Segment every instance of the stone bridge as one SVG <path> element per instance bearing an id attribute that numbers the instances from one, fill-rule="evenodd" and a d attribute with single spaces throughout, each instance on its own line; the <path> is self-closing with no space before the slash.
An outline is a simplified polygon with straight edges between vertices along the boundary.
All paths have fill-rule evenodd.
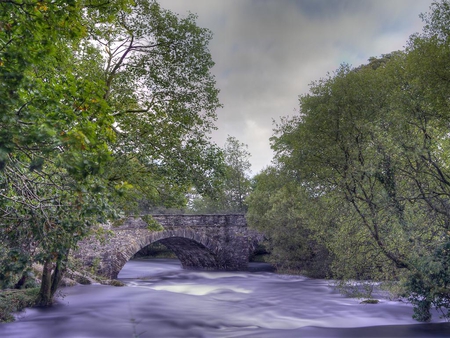
<path id="1" fill-rule="evenodd" d="M 122 220 L 121 225 L 102 225 L 96 235 L 79 242 L 79 248 L 73 255 L 101 275 L 110 278 L 117 278 L 118 274 L 127 261 L 142 249 L 151 244 L 157 242 L 161 243 L 174 252 L 181 262 L 183 268 L 192 269 L 225 270 L 247 270 L 251 240 L 247 229 L 247 225 L 244 215 L 236 214 L 221 215 L 148 215 L 137 218 L 129 218 Z"/>

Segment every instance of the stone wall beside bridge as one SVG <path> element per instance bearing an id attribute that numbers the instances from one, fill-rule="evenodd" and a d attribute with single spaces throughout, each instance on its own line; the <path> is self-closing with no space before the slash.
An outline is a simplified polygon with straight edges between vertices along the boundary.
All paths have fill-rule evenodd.
<path id="1" fill-rule="evenodd" d="M 157 242 L 161 243 L 175 253 L 181 262 L 183 268 L 192 269 L 223 270 L 247 270 L 249 253 L 252 246 L 252 239 L 248 232 L 247 225 L 244 215 L 238 214 L 221 215 L 148 215 L 134 218 L 130 217 L 123 220 L 116 226 L 111 224 L 101 225 L 97 234 L 87 238 L 79 243 L 79 249 L 73 253 L 74 257 L 80 259 L 86 266 L 90 266 L 99 274 L 109 278 L 117 278 L 118 274 L 127 261 L 142 249 L 151 244 Z"/>

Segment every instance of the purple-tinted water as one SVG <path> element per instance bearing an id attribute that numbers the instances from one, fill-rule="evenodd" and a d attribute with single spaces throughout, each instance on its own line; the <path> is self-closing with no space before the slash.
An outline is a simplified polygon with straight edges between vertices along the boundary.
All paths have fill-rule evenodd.
<path id="1" fill-rule="evenodd" d="M 46 309 L 29 309 L 14 323 L 0 325 L 0 337 L 40 338 L 131 337 L 184 337 L 324 337 L 450 337 L 450 324 L 439 322 L 438 314 L 434 314 L 434 324 L 418 324 L 412 318 L 412 307 L 405 303 L 383 300 L 378 304 L 359 304 L 359 300 L 344 297 L 328 285 L 327 281 L 310 279 L 298 276 L 277 275 L 269 272 L 206 272 L 182 270 L 177 260 L 159 260 L 134 260 L 126 264 L 118 277 L 127 283 L 127 287 L 115 287 L 99 285 L 81 286 L 61 289 L 63 296 L 54 307 Z"/>

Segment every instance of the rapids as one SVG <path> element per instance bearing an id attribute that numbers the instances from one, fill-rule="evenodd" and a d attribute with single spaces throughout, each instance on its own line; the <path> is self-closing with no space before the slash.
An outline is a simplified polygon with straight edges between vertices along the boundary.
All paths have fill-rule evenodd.
<path id="1" fill-rule="evenodd" d="M 0 325 L 0 337 L 37 338 L 123 338 L 166 337 L 170 338 L 219 337 L 362 337 L 450 337 L 450 324 L 441 322 L 437 313 L 433 313 L 433 324 L 419 324 L 412 319 L 412 308 L 410 304 L 397 301 L 381 300 L 379 304 L 360 304 L 359 300 L 342 296 L 324 280 L 315 280 L 300 276 L 278 275 L 267 271 L 245 272 L 213 272 L 182 270 L 178 261 L 168 259 L 148 260 L 141 259 L 128 262 L 119 275 L 119 279 L 126 283 L 125 288 L 99 285 L 78 286 L 61 289 L 57 304 L 51 308 L 29 309 L 18 315 L 17 322 Z M 254 271 L 259 265 L 252 265 Z"/>

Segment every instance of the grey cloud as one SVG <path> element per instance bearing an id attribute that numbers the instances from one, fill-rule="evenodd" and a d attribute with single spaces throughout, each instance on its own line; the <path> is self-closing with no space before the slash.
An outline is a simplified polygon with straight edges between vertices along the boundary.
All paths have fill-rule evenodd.
<path id="1" fill-rule="evenodd" d="M 343 62 L 357 66 L 371 57 L 403 48 L 410 34 L 421 30 L 422 25 L 418 15 L 427 10 L 432 0 L 231 0 L 161 0 L 161 6 L 183 15 L 189 11 L 198 14 L 198 25 L 211 29 L 214 35 L 210 48 L 215 63 L 214 72 L 224 108 L 218 111 L 219 118 L 217 124 L 219 130 L 213 134 L 213 138 L 219 145 L 223 145 L 228 134 L 247 144 L 252 155 L 253 172 L 256 173 L 269 164 L 272 156 L 268 140 L 272 133 L 272 119 L 291 114 L 298 105 L 298 95 L 306 93 L 310 82 L 318 79 L 335 70 Z"/>

